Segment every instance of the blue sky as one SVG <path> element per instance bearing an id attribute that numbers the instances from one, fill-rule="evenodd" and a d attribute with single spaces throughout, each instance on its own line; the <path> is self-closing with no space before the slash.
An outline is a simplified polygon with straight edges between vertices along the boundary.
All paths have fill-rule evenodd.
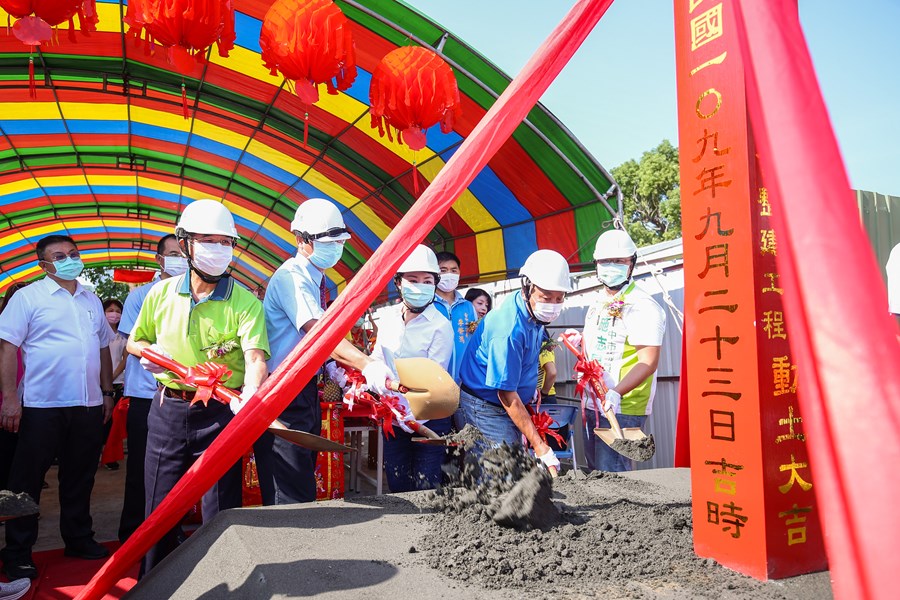
<path id="1" fill-rule="evenodd" d="M 665 137 L 677 143 L 677 127 L 672 0 L 616 0 L 577 54 L 541 100 L 574 133 L 602 165 L 611 168 L 657 145 Z M 801 20 L 853 187 L 900 196 L 900 37 L 900 0 L 800 0 Z M 450 30 L 511 75 L 515 75 L 575 1 L 571 0 L 406 0 L 411 5 Z"/>

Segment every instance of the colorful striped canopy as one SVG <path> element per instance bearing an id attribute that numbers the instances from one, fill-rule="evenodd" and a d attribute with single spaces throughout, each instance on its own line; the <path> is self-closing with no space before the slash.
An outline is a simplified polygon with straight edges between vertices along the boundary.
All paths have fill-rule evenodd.
<path id="1" fill-rule="evenodd" d="M 340 205 L 353 236 L 339 265 L 325 273 L 333 291 L 342 289 L 415 200 L 412 164 L 417 163 L 423 185 L 435 176 L 510 81 L 507 76 L 445 30 L 401 2 L 382 0 L 337 1 L 354 27 L 359 74 L 352 88 L 335 96 L 322 93 L 319 103 L 308 108 L 261 64 L 259 41 L 261 22 L 270 3 L 262 0 L 235 0 L 237 42 L 227 59 L 213 53 L 186 78 L 174 71 L 160 47 L 152 54 L 124 34 L 125 1 L 98 0 L 99 27 L 89 38 L 78 32 L 75 44 L 61 31 L 55 44 L 34 49 L 37 96 L 33 101 L 28 92 L 28 49 L 6 29 L 0 29 L 0 288 L 41 275 L 33 251 L 37 239 L 55 232 L 74 237 L 88 265 L 154 268 L 155 243 L 170 231 L 184 205 L 198 198 L 221 199 L 235 215 L 240 236 L 232 274 L 251 289 L 263 284 L 296 247 L 288 226 L 298 204 L 311 197 L 326 197 Z M 558 250 L 574 264 L 589 261 L 593 240 L 612 220 L 617 192 L 611 177 L 551 113 L 538 105 L 426 240 L 437 250 L 448 249 L 460 255 L 466 282 L 497 280 L 516 273 L 529 253 L 540 247 Z M 436 126 L 427 131 L 427 147 L 416 153 L 370 128 L 368 93 L 372 71 L 386 52 L 411 43 L 435 48 L 456 71 L 464 113 L 447 135 Z M 185 83 L 191 118 L 182 117 L 181 84 Z M 308 109 L 308 146 L 303 145 L 304 114 Z"/>

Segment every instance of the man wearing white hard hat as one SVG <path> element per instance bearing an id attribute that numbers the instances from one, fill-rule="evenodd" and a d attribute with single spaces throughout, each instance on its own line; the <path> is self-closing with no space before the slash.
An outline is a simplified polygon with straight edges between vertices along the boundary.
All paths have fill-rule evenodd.
<path id="1" fill-rule="evenodd" d="M 262 305 L 253 294 L 226 274 L 233 257 L 233 248 L 239 238 L 232 214 L 218 201 L 204 199 L 192 202 L 183 210 L 174 231 L 188 264 L 188 272 L 159 282 L 148 292 L 128 341 L 127 350 L 138 357 L 146 347 L 168 356 L 188 367 L 207 362 L 221 363 L 232 373 L 223 381 L 226 387 L 240 391 L 244 402 L 249 399 L 267 376 L 266 361 L 269 351 Z M 211 398 L 206 404 L 195 400 L 195 388 L 177 382 L 178 376 L 142 357 L 139 363 L 163 385 L 161 402 L 152 402 L 149 415 L 145 468 L 146 515 L 150 514 L 170 492 L 177 482 L 231 420 L 240 403 L 230 406 Z M 202 515 L 205 523 L 221 510 L 240 507 L 242 498 L 241 470 L 239 461 L 203 496 Z M 151 569 L 178 545 L 178 530 L 173 528 L 145 556 L 141 572 Z"/>
<path id="2" fill-rule="evenodd" d="M 270 373 L 279 366 L 324 313 L 324 272 L 337 264 L 343 252 L 345 243 L 350 237 L 339 208 L 327 199 L 312 198 L 305 201 L 297 208 L 291 227 L 297 242 L 297 253 L 278 268 L 269 281 L 264 301 L 266 323 L 272 352 L 267 365 Z M 313 502 L 316 498 L 315 470 L 317 453 L 290 443 L 265 432 L 255 444 L 254 448 L 262 498 L 265 505 Z M 317 387 L 317 378 L 313 378 L 283 412 L 280 419 L 290 428 L 319 435 L 321 431 L 321 411 Z M 332 354 L 332 358 L 362 371 L 370 388 L 379 393 L 387 393 L 386 382 L 393 376 L 385 363 L 369 358 L 344 338 Z"/>
<path id="3" fill-rule="evenodd" d="M 637 247 L 626 232 L 618 229 L 605 232 L 597 239 L 594 255 L 598 278 L 601 284 L 600 298 L 589 310 L 586 316 L 582 342 L 587 358 L 599 360 L 604 369 L 604 380 L 609 390 L 603 408 L 612 407 L 621 427 L 642 427 L 651 411 L 655 392 L 656 374 L 666 323 L 665 312 L 649 295 L 636 286 L 632 276 L 637 260 Z M 586 458 L 590 469 L 606 471 L 625 471 L 631 469 L 631 461 L 611 449 L 594 435 L 586 435 Z M 609 422 L 588 405 L 586 422 L 590 428 L 599 420 L 600 428 L 610 428 Z"/>
<path id="4" fill-rule="evenodd" d="M 566 293 L 571 291 L 568 263 L 563 256 L 551 250 L 538 250 L 529 256 L 520 271 L 522 282 L 520 291 L 484 317 L 470 340 L 460 369 L 461 385 L 461 406 L 467 422 L 475 425 L 492 444 L 520 442 L 523 434 L 544 466 L 559 469 L 559 462 L 551 448 L 541 439 L 524 404 L 531 401 L 537 386 L 539 357 L 544 327 L 556 319 L 561 312 Z"/>
<path id="5" fill-rule="evenodd" d="M 388 309 L 382 320 L 372 357 L 383 360 L 385 352 L 390 352 L 394 358 L 424 357 L 433 360 L 449 371 L 454 347 L 454 331 L 449 321 L 436 307 L 436 286 L 441 279 L 439 263 L 435 254 L 428 246 L 418 245 L 400 266 L 394 280 L 401 297 L 400 303 Z M 390 490 L 395 493 L 434 488 L 441 482 L 441 467 L 445 453 L 444 447 L 415 443 L 411 432 L 395 430 L 393 437 L 385 435 L 384 452 L 384 464 Z M 430 429 L 442 437 L 451 430 L 451 417 L 426 421 L 413 414 L 420 423 L 427 422 Z"/>

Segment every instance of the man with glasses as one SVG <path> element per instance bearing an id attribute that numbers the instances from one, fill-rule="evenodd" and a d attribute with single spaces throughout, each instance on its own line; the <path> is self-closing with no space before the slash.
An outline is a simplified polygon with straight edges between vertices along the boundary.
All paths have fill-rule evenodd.
<path id="1" fill-rule="evenodd" d="M 126 425 L 128 444 L 124 498 L 118 533 L 119 541 L 124 543 L 143 521 L 145 516 L 144 467 L 147 438 L 147 421 L 152 400 L 156 395 L 159 385 L 154 376 L 141 367 L 139 358 L 129 354 L 126 359 L 124 394 L 129 400 Z M 133 290 L 126 298 L 117 334 L 127 338 L 133 329 L 147 294 L 157 282 L 184 274 L 187 270 L 187 260 L 182 253 L 175 234 L 167 234 L 157 242 L 157 253 L 155 258 L 160 270 L 158 275 L 150 282 Z"/>
<path id="2" fill-rule="evenodd" d="M 339 209 L 328 200 L 312 198 L 300 205 L 291 224 L 298 246 L 298 252 L 278 268 L 269 281 L 264 300 L 266 324 L 272 351 L 268 366 L 270 372 L 274 371 L 323 315 L 326 299 L 323 273 L 337 264 L 344 250 L 344 243 L 351 238 Z M 315 470 L 317 453 L 291 444 L 266 432 L 255 442 L 254 449 L 262 498 L 265 505 L 311 502 L 316 500 Z M 314 376 L 279 417 L 288 427 L 318 435 L 321 431 L 321 409 L 318 397 L 317 380 Z M 369 388 L 379 393 L 387 393 L 386 381 L 393 376 L 386 365 L 365 355 L 344 338 L 332 354 L 332 358 L 362 371 Z"/>
<path id="3" fill-rule="evenodd" d="M 153 286 L 146 297 L 128 342 L 127 351 L 138 357 L 148 347 L 189 367 L 206 362 L 220 363 L 232 373 L 224 379 L 224 386 L 237 390 L 242 389 L 241 398 L 249 399 L 266 378 L 266 360 L 269 349 L 261 303 L 253 294 L 226 274 L 233 257 L 233 248 L 238 237 L 232 214 L 218 201 L 204 199 L 195 201 L 184 209 L 175 230 L 179 246 L 187 259 L 189 271 Z M 163 384 L 161 402 L 153 402 L 150 406 L 145 467 L 146 515 L 150 514 L 162 501 L 188 469 L 210 445 L 230 421 L 238 407 L 230 407 L 213 398 L 205 404 L 195 398 L 197 388 L 178 382 L 179 377 L 142 357 L 139 363 Z M 241 506 L 241 471 L 239 461 L 203 496 L 202 515 L 205 523 L 221 510 Z M 152 568 L 178 545 L 178 528 L 167 533 L 144 557 L 142 573 Z"/>
<path id="4" fill-rule="evenodd" d="M 10 491 L 26 493 L 39 502 L 43 480 L 54 458 L 59 457 L 60 532 L 65 543 L 65 555 L 85 559 L 99 559 L 108 555 L 108 550 L 94 540 L 90 510 L 90 500 L 103 441 L 103 424 L 110 419 L 113 406 L 112 364 L 108 345 L 115 335 L 106 320 L 100 299 L 76 280 L 84 266 L 74 241 L 69 236 L 51 235 L 39 240 L 36 247 L 39 268 L 47 275 L 14 295 L 0 317 L 0 377 L 4 401 L 0 418 L 0 427 L 20 434 L 9 478 Z M 11 579 L 38 577 L 30 552 L 38 537 L 38 516 L 34 515 L 7 521 L 6 526 L 6 545 L 1 553 L 6 575 Z M 17 402 L 16 374 L 17 354 L 20 347 L 24 366 L 21 402 Z"/>

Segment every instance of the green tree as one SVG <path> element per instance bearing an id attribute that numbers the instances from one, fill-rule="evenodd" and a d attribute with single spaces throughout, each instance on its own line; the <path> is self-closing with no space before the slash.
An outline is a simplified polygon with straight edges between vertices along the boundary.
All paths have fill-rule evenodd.
<path id="1" fill-rule="evenodd" d="M 662 241 L 676 239 L 681 236 L 681 220 L 678 149 L 667 140 L 663 140 L 657 147 L 644 153 L 639 162 L 632 159 L 613 169 L 612 174 L 618 183 L 623 193 L 625 227 L 638 246 L 644 246 Z"/>
<path id="2" fill-rule="evenodd" d="M 94 293 L 102 300 L 110 298 L 115 298 L 124 303 L 124 301 L 129 292 L 129 287 L 125 284 L 113 281 L 113 270 L 105 267 L 85 267 L 81 275 L 95 285 Z"/>

